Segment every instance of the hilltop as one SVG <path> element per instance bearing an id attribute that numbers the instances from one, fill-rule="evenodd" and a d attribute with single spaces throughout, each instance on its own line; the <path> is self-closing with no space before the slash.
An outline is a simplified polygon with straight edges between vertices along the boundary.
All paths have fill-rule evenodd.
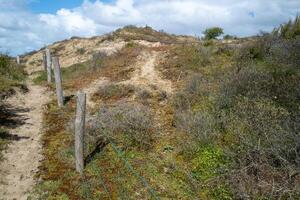
<path id="1" fill-rule="evenodd" d="M 53 56 L 60 56 L 61 65 L 64 67 L 68 67 L 74 64 L 84 62 L 92 58 L 93 54 L 98 53 L 103 53 L 107 55 L 111 55 L 124 47 L 126 43 L 131 42 L 151 47 L 159 46 L 162 44 L 183 43 L 187 42 L 191 43 L 196 42 L 201 42 L 196 38 L 188 36 L 180 36 L 170 35 L 161 31 L 159 32 L 155 30 L 150 27 L 140 28 L 133 26 L 128 26 L 123 28 L 102 36 L 97 36 L 89 38 L 72 37 L 71 39 L 67 40 L 60 41 L 48 46 L 52 51 Z M 23 55 L 23 59 L 27 66 L 30 66 L 29 70 L 33 72 L 41 69 L 42 63 L 42 53 L 45 48 Z"/>

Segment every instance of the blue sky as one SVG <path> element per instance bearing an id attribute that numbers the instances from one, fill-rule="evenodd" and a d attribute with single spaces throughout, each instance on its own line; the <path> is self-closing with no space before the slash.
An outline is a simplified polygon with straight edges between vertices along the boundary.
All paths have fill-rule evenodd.
<path id="1" fill-rule="evenodd" d="M 32 2 L 28 4 L 28 7 L 32 12 L 37 13 L 52 13 L 52 14 L 56 13 L 56 11 L 62 8 L 72 8 L 77 7 L 81 5 L 83 1 L 81 0 L 33 0 Z"/>
<path id="2" fill-rule="evenodd" d="M 52 13 L 52 14 L 56 13 L 58 9 L 65 8 L 69 9 L 74 8 L 80 6 L 83 2 L 83 0 L 31 0 L 31 3 L 28 4 L 28 7 L 32 12 L 37 13 Z M 102 2 L 108 3 L 112 3 L 115 1 L 111 0 L 102 0 Z M 95 2 L 95 0 L 90 1 L 93 2 Z"/>
<path id="3" fill-rule="evenodd" d="M 130 24 L 140 26 L 150 25 L 157 30 L 164 30 L 170 33 L 201 36 L 203 31 L 208 27 L 219 26 L 223 28 L 226 34 L 241 36 L 248 36 L 258 34 L 261 30 L 269 31 L 283 23 L 295 17 L 297 13 L 300 13 L 300 0 L 186 0 L 75 0 L 0 0 L 0 52 L 7 52 L 13 55 L 21 54 L 30 51 L 35 50 L 59 40 L 67 39 L 73 36 L 89 37 L 110 32 L 116 29 Z"/>

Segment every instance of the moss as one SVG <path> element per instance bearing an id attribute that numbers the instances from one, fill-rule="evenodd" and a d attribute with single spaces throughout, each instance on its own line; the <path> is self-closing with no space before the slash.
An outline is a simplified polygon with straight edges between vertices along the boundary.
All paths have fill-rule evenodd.
<path id="1" fill-rule="evenodd" d="M 222 149 L 219 148 L 214 146 L 209 145 L 207 146 L 201 147 L 196 156 L 191 162 L 192 162 L 192 168 L 193 176 L 197 179 L 201 181 L 205 181 L 214 177 L 217 175 L 219 175 L 226 169 L 228 165 L 228 161 L 225 155 L 222 150 Z"/>
<path id="2" fill-rule="evenodd" d="M 212 200 L 218 200 L 222 199 L 223 200 L 230 200 L 234 199 L 233 196 L 232 192 L 230 190 L 229 186 L 222 184 L 220 184 L 209 192 L 209 195 Z"/>

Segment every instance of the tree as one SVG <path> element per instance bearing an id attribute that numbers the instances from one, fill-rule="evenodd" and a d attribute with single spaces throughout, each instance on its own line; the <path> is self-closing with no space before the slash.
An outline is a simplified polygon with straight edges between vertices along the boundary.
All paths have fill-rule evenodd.
<path id="1" fill-rule="evenodd" d="M 213 28 L 209 28 L 207 29 L 203 32 L 205 36 L 205 39 L 211 40 L 209 39 L 215 39 L 219 36 L 223 34 L 223 29 L 219 27 L 211 27 Z"/>

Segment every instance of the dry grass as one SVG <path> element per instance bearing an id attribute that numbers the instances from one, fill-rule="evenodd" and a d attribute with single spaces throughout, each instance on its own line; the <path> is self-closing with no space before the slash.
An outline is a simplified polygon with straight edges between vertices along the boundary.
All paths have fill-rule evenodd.
<path id="1" fill-rule="evenodd" d="M 119 81 L 126 80 L 130 79 L 131 75 L 131 74 L 134 70 L 134 65 L 139 54 L 142 50 L 142 49 L 146 47 L 138 46 L 139 45 L 131 47 L 126 47 L 117 53 L 105 58 L 103 61 L 102 66 L 100 71 L 101 75 L 109 78 L 113 81 Z"/>
<path id="2" fill-rule="evenodd" d="M 98 90 L 98 91 L 93 94 L 92 99 L 92 100 L 96 102 L 100 100 L 104 101 L 105 102 L 114 102 L 123 98 L 129 97 L 129 96 L 133 95 L 135 91 L 135 87 L 131 85 L 118 84 L 114 83 L 109 83 L 105 85 L 102 85 Z"/>
<path id="3" fill-rule="evenodd" d="M 133 47 L 125 47 L 115 54 L 108 56 L 95 57 L 95 58 L 86 62 L 73 65 L 67 68 L 62 68 L 62 76 L 64 89 L 75 90 L 79 90 L 93 82 L 101 77 L 106 77 L 113 81 L 117 81 L 128 80 L 131 76 L 131 74 L 134 70 L 134 65 L 139 54 L 144 47 L 137 45 Z M 34 83 L 37 84 L 47 85 L 45 72 L 40 72 L 39 76 L 34 79 Z"/>
<path id="4" fill-rule="evenodd" d="M 150 27 L 147 26 L 143 28 L 139 28 L 134 26 L 127 26 L 114 32 L 111 36 L 112 39 L 119 38 L 121 38 L 125 40 L 125 41 L 140 40 L 144 40 L 149 42 L 153 42 L 168 43 L 166 44 L 177 42 L 176 37 L 161 31 L 160 32 L 155 30 Z"/>
<path id="5" fill-rule="evenodd" d="M 160 63 L 160 70 L 164 76 L 166 78 L 171 80 L 175 83 L 185 79 L 191 75 L 196 73 L 200 73 L 204 75 L 210 76 L 214 70 L 218 70 L 231 64 L 231 57 L 233 50 L 221 44 L 215 44 L 211 46 L 204 46 L 201 44 L 186 44 L 182 45 L 175 45 L 171 48 L 167 50 L 166 58 Z"/>

